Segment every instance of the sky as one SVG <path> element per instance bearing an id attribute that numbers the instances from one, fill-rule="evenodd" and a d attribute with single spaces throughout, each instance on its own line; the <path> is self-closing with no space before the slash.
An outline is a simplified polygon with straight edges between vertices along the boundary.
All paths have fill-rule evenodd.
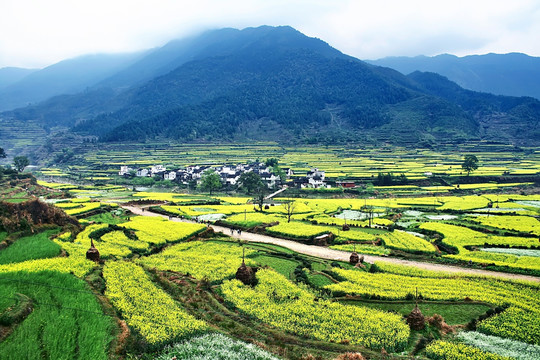
<path id="1" fill-rule="evenodd" d="M 446 53 L 462 56 L 474 54 L 520 52 L 540 57 L 540 0 L 378 0 L 374 1 L 356 0 L 124 0 L 0 0 L 0 68 L 10 66 L 32 68 L 44 67 L 59 61 L 85 54 L 131 52 L 160 46 L 173 39 L 194 35 L 205 30 L 226 27 L 241 28 L 264 25 L 289 25 L 309 36 L 320 38 L 344 53 L 363 59 L 375 59 L 388 56 L 434 55 Z"/>

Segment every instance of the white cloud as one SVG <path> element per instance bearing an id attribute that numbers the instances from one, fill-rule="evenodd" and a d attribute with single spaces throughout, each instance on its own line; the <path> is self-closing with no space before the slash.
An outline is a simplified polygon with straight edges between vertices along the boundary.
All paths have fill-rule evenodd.
<path id="1" fill-rule="evenodd" d="M 288 0 L 227 0 L 201 0 L 193 1 L 157 0 L 151 2 L 147 0 L 0 0 L 0 66 L 42 66 L 84 53 L 133 51 L 161 45 L 167 41 L 209 28 L 258 26 L 263 24 L 274 25 L 290 25 L 311 36 L 319 37 L 345 53 L 364 59 L 394 55 L 432 55 L 445 52 L 461 55 L 476 53 L 518 51 L 540 56 L 540 4 L 534 0 L 487 0 L 469 1 L 382 0 L 371 2 L 352 0 Z"/>

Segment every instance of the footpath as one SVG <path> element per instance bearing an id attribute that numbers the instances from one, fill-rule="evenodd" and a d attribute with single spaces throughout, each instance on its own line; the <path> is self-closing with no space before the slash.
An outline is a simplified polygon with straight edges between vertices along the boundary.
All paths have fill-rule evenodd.
<path id="1" fill-rule="evenodd" d="M 281 246 L 306 255 L 332 260 L 344 261 L 348 261 L 351 253 L 320 246 L 305 244 L 289 240 L 243 231 L 239 235 L 236 231 L 231 234 L 231 229 L 226 227 L 211 225 L 215 232 L 220 232 L 231 237 L 251 242 L 266 243 Z M 467 274 L 494 277 L 513 280 L 519 280 L 536 282 L 540 282 L 540 278 L 533 276 L 507 273 L 477 269 L 466 268 L 455 266 L 399 259 L 390 257 L 386 257 L 358 254 L 364 256 L 364 261 L 369 263 L 382 262 L 415 267 L 427 270 L 438 271 L 460 274 Z M 137 206 L 121 206 L 125 209 L 137 215 L 161 217 L 172 221 L 183 222 L 193 222 L 175 217 L 170 218 L 167 216 L 149 211 Z"/>

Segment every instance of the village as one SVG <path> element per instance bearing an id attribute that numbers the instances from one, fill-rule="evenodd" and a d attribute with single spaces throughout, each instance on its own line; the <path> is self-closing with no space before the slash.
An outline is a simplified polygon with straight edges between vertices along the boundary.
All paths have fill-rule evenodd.
<path id="1" fill-rule="evenodd" d="M 180 169 L 168 170 L 164 165 L 155 165 L 148 168 L 140 168 L 134 169 L 124 165 L 120 167 L 119 175 L 127 178 L 134 177 L 148 177 L 159 178 L 159 180 L 166 180 L 180 184 L 186 185 L 195 182 L 199 185 L 204 174 L 213 171 L 218 174 L 223 185 L 233 187 L 239 185 L 239 181 L 242 174 L 252 172 L 258 175 L 265 184 L 270 188 L 275 188 L 284 185 L 291 187 L 304 188 L 330 188 L 331 186 L 325 179 L 325 172 L 317 168 L 313 168 L 307 172 L 305 176 L 295 175 L 291 168 L 282 168 L 280 169 L 286 178 L 275 173 L 274 167 L 270 166 L 263 162 L 254 162 L 249 164 L 225 165 L 214 166 L 204 165 L 187 166 L 186 168 Z M 339 185 L 350 187 L 350 183 Z"/>

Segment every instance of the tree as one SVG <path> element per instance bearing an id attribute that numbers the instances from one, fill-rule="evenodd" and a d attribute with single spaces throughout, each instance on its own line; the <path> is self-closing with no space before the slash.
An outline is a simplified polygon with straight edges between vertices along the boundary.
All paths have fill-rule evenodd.
<path id="1" fill-rule="evenodd" d="M 258 205 L 261 212 L 263 211 L 264 202 L 268 189 L 263 183 L 256 191 L 256 196 L 254 200 L 254 204 L 255 203 Z"/>
<path id="2" fill-rule="evenodd" d="M 478 159 L 475 155 L 466 155 L 463 162 L 462 167 L 466 172 L 467 170 L 467 176 L 469 176 L 471 172 L 477 169 L 479 160 Z"/>
<path id="3" fill-rule="evenodd" d="M 275 176 L 279 177 L 280 180 L 278 181 L 281 183 L 285 183 L 287 180 L 287 176 L 285 172 L 277 165 L 275 165 L 272 171 Z"/>
<path id="4" fill-rule="evenodd" d="M 260 188 L 266 187 L 262 181 L 261 177 L 259 175 L 252 172 L 243 172 L 240 177 L 238 181 L 241 187 L 245 190 L 247 194 L 251 194 L 258 193 Z"/>
<path id="5" fill-rule="evenodd" d="M 23 171 L 25 167 L 29 165 L 29 159 L 25 156 L 15 156 L 13 160 L 13 164 L 15 168 L 18 172 L 22 172 Z"/>
<path id="6" fill-rule="evenodd" d="M 377 178 L 377 185 L 382 186 L 389 186 L 393 184 L 393 179 L 394 177 L 392 173 L 388 173 L 386 174 L 379 172 Z"/>
<path id="7" fill-rule="evenodd" d="M 214 171 L 216 170 L 211 169 L 207 169 L 203 174 L 201 178 L 201 182 L 200 187 L 203 191 L 209 191 L 210 195 L 212 195 L 213 190 L 219 190 L 222 186 L 221 180 L 219 174 Z"/>
<path id="8" fill-rule="evenodd" d="M 288 221 L 289 224 L 291 219 L 291 218 L 296 208 L 296 203 L 294 200 L 288 199 L 286 203 L 284 203 L 284 208 L 286 212 Z"/>
<path id="9" fill-rule="evenodd" d="M 1 149 L 0 147 L 0 158 L 6 158 L 7 156 L 7 155 L 2 147 Z"/>
<path id="10" fill-rule="evenodd" d="M 276 158 L 268 158 L 267 160 L 266 158 L 265 165 L 268 167 L 274 167 L 278 165 L 278 159 Z"/>

